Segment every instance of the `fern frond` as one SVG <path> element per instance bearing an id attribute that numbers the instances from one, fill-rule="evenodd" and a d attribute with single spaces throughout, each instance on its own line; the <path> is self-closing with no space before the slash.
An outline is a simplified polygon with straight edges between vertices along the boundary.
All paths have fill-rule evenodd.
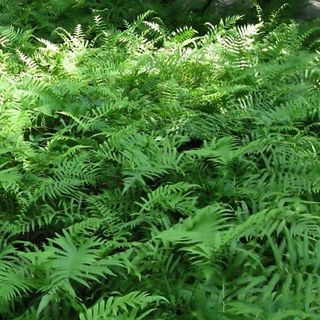
<path id="1" fill-rule="evenodd" d="M 132 308 L 136 310 L 139 309 L 144 310 L 148 305 L 156 303 L 166 302 L 166 298 L 159 296 L 152 296 L 145 292 L 134 291 L 130 293 L 123 296 L 112 296 L 105 301 L 103 300 L 97 303 L 97 304 L 80 315 L 80 320 L 117 319 L 145 319 L 149 312 L 139 316 L 136 313 L 134 318 L 129 314 L 133 315 L 133 313 L 130 313 L 128 309 Z M 149 311 L 152 312 L 152 309 Z"/>

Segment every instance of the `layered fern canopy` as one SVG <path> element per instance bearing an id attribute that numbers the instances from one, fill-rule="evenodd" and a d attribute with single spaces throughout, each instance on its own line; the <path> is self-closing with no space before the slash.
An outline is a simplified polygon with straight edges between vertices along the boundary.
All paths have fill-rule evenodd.
<path id="1" fill-rule="evenodd" d="M 18 29 L 4 27 L 0 29 L 0 145 L 0 314 L 3 319 L 43 320 L 60 319 L 99 320 L 108 319 L 217 319 L 234 320 L 257 319 L 267 320 L 318 319 L 320 312 L 320 174 L 320 93 L 319 42 L 311 41 L 315 25 L 302 32 L 297 23 L 274 24 L 274 18 L 254 24 L 243 24 L 239 15 L 221 21 L 218 25 L 207 24 L 207 33 L 201 36 L 191 26 L 170 31 L 147 11 L 122 31 L 107 28 L 98 15 L 87 31 L 78 25 L 72 34 L 63 29 L 55 30 L 61 41 L 54 43 Z"/>

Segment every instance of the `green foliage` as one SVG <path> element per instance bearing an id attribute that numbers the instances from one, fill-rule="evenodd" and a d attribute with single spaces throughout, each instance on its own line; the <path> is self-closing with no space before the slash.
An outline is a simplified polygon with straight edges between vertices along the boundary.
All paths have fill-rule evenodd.
<path id="1" fill-rule="evenodd" d="M 72 29 L 75 25 L 80 24 L 87 27 L 96 15 L 101 16 L 108 28 L 115 27 L 122 30 L 126 27 L 124 21 L 133 21 L 139 15 L 151 10 L 164 21 L 166 26 L 172 30 L 182 28 L 186 25 L 192 25 L 201 33 L 206 32 L 202 25 L 208 21 L 213 24 L 218 23 L 221 18 L 236 14 L 245 15 L 247 21 L 256 21 L 256 15 L 257 11 L 266 18 L 282 6 L 282 13 L 281 17 L 287 20 L 293 18 L 302 20 L 308 18 L 311 11 L 317 11 L 311 7 L 307 8 L 309 0 L 271 0 L 267 1 L 259 0 L 172 0 L 118 0 L 108 1 L 94 0 L 90 1 L 86 0 L 47 0 L 43 1 L 33 0 L 22 0 L 18 1 L 0 0 L 0 25 L 12 26 L 16 28 L 32 29 L 35 35 L 58 41 L 60 39 L 51 35 L 52 31 L 58 26 L 62 27 L 68 30 Z"/>
<path id="2" fill-rule="evenodd" d="M 126 0 L 101 1 L 97 0 L 90 1 L 84 0 L 62 0 L 64 1 L 50 0 L 42 1 L 32 0 L 10 1 L 2 0 L 0 3 L 0 25 L 13 25 L 16 27 L 30 28 L 34 29 L 38 34 L 48 36 L 57 25 L 68 28 L 80 23 L 84 25 L 88 24 L 94 15 L 100 14 L 108 23 L 119 27 L 123 27 L 123 20 L 132 21 L 138 15 L 150 10 L 156 11 L 159 16 L 172 26 L 182 26 L 187 23 L 200 24 L 205 21 L 212 18 L 218 14 L 217 10 L 222 3 L 222 0 L 206 1 L 208 0 L 194 1 L 176 0 L 172 1 L 160 0 Z"/>
<path id="3" fill-rule="evenodd" d="M 310 40 L 316 28 L 312 27 L 302 31 L 296 23 L 278 23 L 275 16 L 255 24 L 241 24 L 241 16 L 232 16 L 215 25 L 208 23 L 206 35 L 201 35 L 192 27 L 181 27 L 173 32 L 148 11 L 120 31 L 109 28 L 98 15 L 86 32 L 79 24 L 72 33 L 58 27 L 55 34 L 62 39 L 54 43 L 13 27 L 0 29 L 1 54 L 0 59 L 0 218 L 0 314 L 3 319 L 27 320 L 76 319 L 84 320 L 115 319 L 218 319 L 230 320 L 261 319 L 317 319 L 320 311 L 320 238 L 319 201 L 320 187 L 319 134 L 320 114 L 319 105 L 320 97 L 319 42 Z"/>

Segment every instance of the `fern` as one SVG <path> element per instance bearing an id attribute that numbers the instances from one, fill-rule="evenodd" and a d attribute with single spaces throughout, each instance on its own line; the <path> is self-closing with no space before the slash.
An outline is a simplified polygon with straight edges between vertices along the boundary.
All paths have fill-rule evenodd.
<path id="1" fill-rule="evenodd" d="M 144 310 L 149 304 L 165 301 L 164 297 L 158 296 L 151 296 L 144 292 L 132 292 L 124 296 L 116 296 L 110 297 L 107 301 L 103 301 L 99 302 L 94 306 L 86 311 L 85 313 L 80 315 L 80 320 L 105 319 L 145 319 L 146 317 L 152 310 L 145 311 L 140 315 L 138 316 L 137 312 L 130 312 L 128 308 Z"/>
<path id="2" fill-rule="evenodd" d="M 73 29 L 62 24 L 48 40 L 39 29 L 32 34 L 13 27 L 0 28 L 1 55 L 0 60 L 0 280 L 0 317 L 6 319 L 212 319 L 317 319 L 319 312 L 319 158 L 319 53 L 314 38 L 317 34 L 314 25 L 300 27 L 296 22 L 278 22 L 278 13 L 265 20 L 264 9 L 259 12 L 258 23 L 241 21 L 246 17 L 234 16 L 207 24 L 207 33 L 190 26 L 176 26 L 173 31 L 151 11 L 128 20 L 123 31 L 111 27 L 105 16 L 115 19 L 113 10 L 105 11 L 93 0 L 95 20 L 87 28 L 79 14 L 79 21 L 72 20 Z M 54 20 L 87 9 L 87 2 L 48 1 L 46 9 L 51 11 L 46 23 L 40 24 L 44 33 Z M 143 2 L 126 14 L 118 1 L 120 20 L 141 9 Z M 10 11 L 15 3 L 0 2 Z M 26 8 L 35 9 L 31 0 Z M 33 19 L 44 19 L 36 12 Z M 210 11 L 216 7 L 208 2 Z M 44 5 L 38 4 L 41 13 Z"/>

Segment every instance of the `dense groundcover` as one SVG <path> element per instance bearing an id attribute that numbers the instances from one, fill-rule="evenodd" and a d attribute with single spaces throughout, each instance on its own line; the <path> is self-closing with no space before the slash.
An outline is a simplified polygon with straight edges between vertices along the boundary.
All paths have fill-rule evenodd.
<path id="1" fill-rule="evenodd" d="M 150 10 L 157 12 L 157 14 L 166 24 L 167 28 L 175 28 L 190 25 L 197 28 L 199 32 L 204 32 L 203 23 L 208 21 L 213 22 L 218 22 L 220 17 L 235 14 L 246 14 L 246 21 L 256 21 L 255 6 L 261 6 L 263 16 L 266 16 L 286 3 L 286 9 L 282 11 L 282 18 L 286 17 L 303 19 L 308 18 L 306 7 L 310 2 L 315 2 L 318 0 L 89 0 L 0 0 L 0 25 L 12 25 L 18 28 L 26 29 L 27 28 L 33 29 L 35 33 L 47 38 L 51 36 L 51 32 L 58 26 L 66 28 L 73 28 L 75 24 L 80 23 L 86 27 L 90 21 L 89 17 L 99 14 L 108 26 L 115 26 L 124 29 L 123 19 L 131 21 L 138 15 Z M 314 11 L 311 6 L 309 10 Z"/>
<path id="2" fill-rule="evenodd" d="M 320 43 L 314 40 L 315 25 L 302 32 L 296 22 L 277 23 L 277 15 L 253 25 L 244 23 L 237 15 L 226 19 L 215 26 L 206 24 L 207 33 L 200 37 L 194 29 L 187 27 L 171 32 L 155 17 L 147 13 L 140 16 L 122 32 L 107 28 L 98 15 L 88 29 L 77 26 L 72 34 L 57 28 L 61 41 L 56 44 L 17 29 L 6 27 L 0 29 L 0 308 L 0 319 L 43 320 L 61 319 L 98 320 L 170 319 L 273 320 L 319 319 L 320 309 L 320 139 Z"/>

